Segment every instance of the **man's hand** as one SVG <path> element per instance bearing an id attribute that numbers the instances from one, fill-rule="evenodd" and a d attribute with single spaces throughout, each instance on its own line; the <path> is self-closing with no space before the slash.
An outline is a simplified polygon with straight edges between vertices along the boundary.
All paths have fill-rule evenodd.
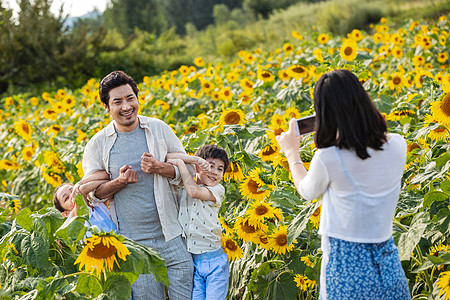
<path id="1" fill-rule="evenodd" d="M 120 173 L 118 178 L 118 182 L 122 185 L 125 186 L 129 184 L 136 183 L 138 180 L 138 173 L 134 170 L 132 170 L 132 167 L 128 165 L 125 165 L 120 168 Z"/>
<path id="2" fill-rule="evenodd" d="M 148 174 L 155 173 L 159 173 L 156 171 L 162 168 L 161 164 L 152 154 L 148 153 L 144 153 L 141 158 L 141 167 L 142 171 Z"/>

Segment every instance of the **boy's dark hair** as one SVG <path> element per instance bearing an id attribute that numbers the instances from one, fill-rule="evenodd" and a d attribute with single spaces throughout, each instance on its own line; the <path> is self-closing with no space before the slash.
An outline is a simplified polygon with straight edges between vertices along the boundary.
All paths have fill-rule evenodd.
<path id="1" fill-rule="evenodd" d="M 102 79 L 99 85 L 99 90 L 100 100 L 109 108 L 109 92 L 113 89 L 120 86 L 129 84 L 137 98 L 139 90 L 136 83 L 133 78 L 122 71 L 113 71 Z"/>
<path id="2" fill-rule="evenodd" d="M 348 70 L 335 70 L 323 75 L 317 82 L 314 89 L 314 105 L 316 116 L 316 128 L 315 142 L 318 148 L 324 148 L 332 146 L 336 146 L 340 148 L 354 149 L 358 157 L 365 159 L 371 156 L 367 153 L 367 146 L 376 150 L 382 150 L 382 146 L 386 141 L 387 125 L 385 120 L 373 103 L 362 85 L 356 76 Z"/>
<path id="3" fill-rule="evenodd" d="M 53 204 L 57 210 L 58 209 L 62 214 L 65 210 L 62 207 L 60 203 L 57 198 L 56 194 L 57 192 L 62 186 L 67 185 L 73 185 L 69 183 L 62 183 L 62 184 L 55 188 L 55 190 L 53 192 L 52 200 Z"/>
<path id="4" fill-rule="evenodd" d="M 224 164 L 224 172 L 228 169 L 230 162 L 229 164 L 229 159 L 226 151 L 222 148 L 215 145 L 204 145 L 197 150 L 194 155 L 202 158 L 205 159 L 209 158 L 218 159 L 222 160 Z"/>

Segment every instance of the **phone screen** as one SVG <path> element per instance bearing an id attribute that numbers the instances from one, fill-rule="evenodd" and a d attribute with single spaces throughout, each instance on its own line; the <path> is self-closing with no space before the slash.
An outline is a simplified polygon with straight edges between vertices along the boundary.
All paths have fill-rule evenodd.
<path id="1" fill-rule="evenodd" d="M 315 128 L 315 116 L 310 116 L 298 119 L 297 120 L 296 124 L 297 124 L 296 128 L 296 132 L 297 136 L 309 133 L 314 132 Z"/>

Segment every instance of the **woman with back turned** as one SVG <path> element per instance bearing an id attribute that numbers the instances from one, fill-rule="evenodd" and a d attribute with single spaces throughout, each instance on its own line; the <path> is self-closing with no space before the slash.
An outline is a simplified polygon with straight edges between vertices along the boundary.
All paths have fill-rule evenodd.
<path id="1" fill-rule="evenodd" d="M 336 70 L 325 74 L 317 81 L 314 91 L 314 105 L 316 117 L 315 130 L 315 143 L 318 149 L 313 158 L 308 172 L 304 167 L 299 154 L 300 141 L 303 137 L 295 134 L 295 119 L 291 120 L 288 131 L 277 137 L 277 141 L 287 157 L 294 182 L 297 190 L 304 199 L 311 200 L 323 195 L 323 203 L 319 233 L 322 237 L 322 249 L 323 253 L 320 283 L 320 299 L 410 299 L 408 284 L 392 236 L 392 223 L 399 195 L 402 176 L 406 160 L 406 142 L 400 135 L 387 133 L 387 126 L 385 120 L 376 108 L 356 76 L 346 70 Z"/>

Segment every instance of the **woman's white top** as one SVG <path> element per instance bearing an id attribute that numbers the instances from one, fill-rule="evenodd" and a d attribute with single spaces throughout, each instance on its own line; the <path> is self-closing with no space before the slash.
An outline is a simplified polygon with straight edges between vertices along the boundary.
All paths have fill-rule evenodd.
<path id="1" fill-rule="evenodd" d="M 326 148 L 318 149 L 311 162 L 309 170 L 305 178 L 300 182 L 299 191 L 302 197 L 308 200 L 313 200 L 323 194 L 323 201 L 319 231 L 320 235 L 361 243 L 380 243 L 390 238 L 392 234 L 392 221 L 400 192 L 401 180 L 406 161 L 406 143 L 402 136 L 395 134 L 388 134 L 389 140 L 383 145 L 381 150 L 367 149 L 370 157 L 364 160 L 359 158 L 354 150 L 340 149 L 334 146 Z"/>

